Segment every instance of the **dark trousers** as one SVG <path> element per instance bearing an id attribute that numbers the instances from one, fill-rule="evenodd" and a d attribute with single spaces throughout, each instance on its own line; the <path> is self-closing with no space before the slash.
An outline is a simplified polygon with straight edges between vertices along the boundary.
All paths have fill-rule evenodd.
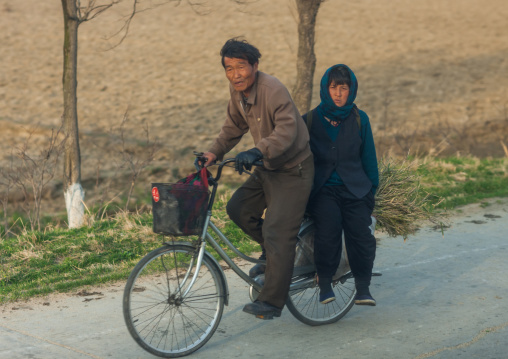
<path id="1" fill-rule="evenodd" d="M 359 199 L 349 192 L 345 186 L 323 186 L 309 204 L 309 210 L 315 223 L 316 229 L 314 244 L 314 255 L 317 273 L 320 278 L 331 278 L 335 273 L 340 262 L 342 247 L 342 235 L 344 231 L 345 244 L 350 266 L 357 285 L 369 286 L 371 278 L 376 249 L 376 241 L 369 227 L 372 223 L 371 216 L 375 204 L 374 195 L 370 192 L 364 197 Z"/>
<path id="2" fill-rule="evenodd" d="M 258 167 L 242 186 L 234 193 L 227 206 L 227 212 L 229 216 L 242 230 L 256 241 L 264 246 L 266 253 L 266 260 L 265 283 L 257 299 L 282 309 L 287 299 L 293 269 L 297 236 L 303 217 L 313 182 L 314 168 L 312 154 L 300 164 L 290 169 L 269 171 Z M 265 211 L 264 220 L 261 219 Z"/>

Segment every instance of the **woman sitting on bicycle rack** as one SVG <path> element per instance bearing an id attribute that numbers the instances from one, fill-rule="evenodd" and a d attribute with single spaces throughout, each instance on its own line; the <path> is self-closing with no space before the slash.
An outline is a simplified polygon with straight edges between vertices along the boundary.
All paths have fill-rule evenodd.
<path id="1" fill-rule="evenodd" d="M 229 102 L 225 121 L 220 133 L 209 150 L 202 155 L 208 159 L 204 166 L 210 165 L 230 151 L 250 129 L 256 147 L 236 155 L 235 168 L 240 174 L 245 170 L 250 170 L 255 162 L 262 159 L 265 167 L 256 167 L 253 174 L 233 195 L 227 206 L 227 214 L 242 230 L 260 244 L 266 259 L 266 266 L 257 264 L 248 274 L 252 277 L 265 272 L 264 285 L 256 301 L 245 305 L 244 311 L 259 318 L 268 319 L 279 317 L 287 299 L 293 269 L 297 236 L 303 217 L 314 178 L 314 166 L 309 144 L 309 135 L 304 123 L 287 89 L 278 79 L 257 70 L 261 55 L 258 49 L 245 41 L 234 38 L 227 41 L 221 50 L 222 62 L 226 76 L 230 82 L 231 97 Z M 262 218 L 266 208 L 264 221 Z"/>
<path id="2" fill-rule="evenodd" d="M 328 69 L 322 78 L 320 92 L 321 102 L 318 106 L 303 117 L 309 127 L 311 148 L 315 158 L 315 178 L 308 209 L 315 223 L 314 256 L 320 290 L 320 303 L 327 304 L 335 299 L 331 284 L 341 258 L 342 244 L 342 232 L 344 231 L 346 249 L 357 292 L 355 299 L 357 305 L 376 305 L 369 289 L 376 249 L 376 241 L 370 229 L 372 212 L 375 204 L 374 195 L 379 181 L 375 146 L 368 116 L 354 105 L 358 84 L 354 74 L 346 65 L 335 65 Z"/>

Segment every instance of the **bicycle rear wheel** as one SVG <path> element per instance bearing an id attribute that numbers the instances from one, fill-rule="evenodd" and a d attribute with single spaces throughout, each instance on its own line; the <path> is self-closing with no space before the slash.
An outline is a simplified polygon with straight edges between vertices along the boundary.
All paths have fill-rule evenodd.
<path id="1" fill-rule="evenodd" d="M 354 298 L 356 291 L 353 274 L 349 271 L 339 278 L 333 281 L 332 286 L 336 300 L 326 304 L 321 304 L 319 300 L 319 287 L 314 279 L 315 273 L 309 273 L 293 278 L 292 282 L 293 288 L 296 283 L 297 289 L 290 289 L 288 298 L 286 305 L 289 311 L 300 321 L 308 325 L 315 326 L 334 323 L 344 317 L 354 304 Z M 313 248 L 314 234 L 315 230 L 312 224 L 304 232 L 300 234 L 296 249 L 295 266 L 300 266 L 313 264 Z M 297 284 L 302 282 L 302 286 Z"/>
<path id="2" fill-rule="evenodd" d="M 164 246 L 149 253 L 135 266 L 129 277 L 124 291 L 123 304 L 123 313 L 128 330 L 136 342 L 145 350 L 160 357 L 173 358 L 188 355 L 202 347 L 213 335 L 219 324 L 224 308 L 225 289 L 223 273 L 214 261 L 205 253 L 196 281 L 189 290 L 189 285 L 196 269 L 197 255 L 199 250 L 189 245 L 181 244 Z"/>

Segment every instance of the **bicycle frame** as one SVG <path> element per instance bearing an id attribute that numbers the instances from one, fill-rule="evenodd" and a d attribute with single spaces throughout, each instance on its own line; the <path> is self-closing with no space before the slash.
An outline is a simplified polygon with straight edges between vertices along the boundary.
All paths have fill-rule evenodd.
<path id="1" fill-rule="evenodd" d="M 209 178 L 212 188 L 206 216 L 203 227 L 203 230 L 199 238 L 199 250 L 195 267 L 196 269 L 190 282 L 182 296 L 185 297 L 191 289 L 195 282 L 199 273 L 206 250 L 207 241 L 216 251 L 219 255 L 233 270 L 237 274 L 246 282 L 251 285 L 257 290 L 261 290 L 261 285 L 251 278 L 241 269 L 231 259 L 209 232 L 208 229 L 217 235 L 220 240 L 238 256 L 245 260 L 254 263 L 263 263 L 264 261 L 250 257 L 239 251 L 213 223 L 211 220 L 212 214 L 212 209 L 218 186 L 218 180 L 220 179 L 224 165 L 234 161 L 234 159 L 229 159 L 222 162 L 219 166 L 215 177 Z M 180 289 L 184 288 L 191 272 L 190 269 L 185 275 L 181 282 Z M 196 162 L 195 164 L 197 169 L 199 169 Z M 189 269 L 193 267 L 192 262 Z"/>
<path id="2" fill-rule="evenodd" d="M 236 265 L 226 252 L 222 248 L 209 232 L 208 228 L 232 251 L 239 257 L 252 263 L 264 263 L 265 261 L 253 258 L 246 255 L 237 249 L 213 223 L 211 220 L 212 214 L 212 209 L 218 186 L 218 181 L 221 176 L 223 167 L 228 163 L 233 162 L 234 158 L 225 160 L 220 163 L 215 177 L 209 178 L 209 182 L 213 185 L 208 205 L 207 214 L 204 223 L 202 232 L 199 238 L 199 245 L 200 247 L 197 259 L 196 270 L 192 279 L 183 296 L 187 294 L 192 287 L 198 275 L 206 249 L 207 241 L 219 255 L 230 267 L 234 272 L 250 285 L 254 287 L 257 291 L 261 290 L 262 286 Z M 316 270 L 313 265 L 311 266 L 299 267 L 294 270 L 293 276 L 297 276 L 312 273 Z M 298 290 L 308 285 L 313 279 L 305 278 L 302 280 L 291 283 L 290 290 Z M 302 224 L 301 233 L 312 224 L 312 221 L 307 221 Z M 183 288 L 188 278 L 190 270 L 184 278 L 182 282 L 181 288 Z M 195 164 L 197 169 L 200 169 L 196 160 Z M 255 165 L 263 165 L 260 162 Z M 249 171 L 243 171 L 246 172 L 251 175 Z"/>

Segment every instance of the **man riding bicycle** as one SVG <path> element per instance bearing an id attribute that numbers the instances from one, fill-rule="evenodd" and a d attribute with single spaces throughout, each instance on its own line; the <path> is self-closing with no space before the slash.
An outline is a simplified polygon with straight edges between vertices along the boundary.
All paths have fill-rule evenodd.
<path id="1" fill-rule="evenodd" d="M 258 49 L 244 40 L 234 38 L 227 41 L 221 50 L 222 64 L 230 84 L 230 99 L 227 110 L 226 119 L 218 136 L 208 151 L 203 156 L 207 158 L 206 166 L 210 165 L 234 148 L 244 134 L 250 130 L 256 147 L 236 155 L 235 168 L 239 173 L 250 169 L 257 160 L 263 160 L 263 167 L 256 167 L 253 173 L 240 188 L 235 191 L 227 206 L 227 214 L 242 230 L 260 244 L 263 253 L 260 259 L 266 259 L 266 265 L 256 264 L 248 274 L 252 277 L 265 273 L 265 279 L 263 287 L 256 301 L 244 306 L 243 311 L 263 319 L 269 319 L 280 316 L 287 298 L 293 270 L 296 240 L 313 182 L 314 172 L 313 156 L 310 149 L 308 131 L 286 87 L 278 79 L 257 70 L 261 55 Z"/>

